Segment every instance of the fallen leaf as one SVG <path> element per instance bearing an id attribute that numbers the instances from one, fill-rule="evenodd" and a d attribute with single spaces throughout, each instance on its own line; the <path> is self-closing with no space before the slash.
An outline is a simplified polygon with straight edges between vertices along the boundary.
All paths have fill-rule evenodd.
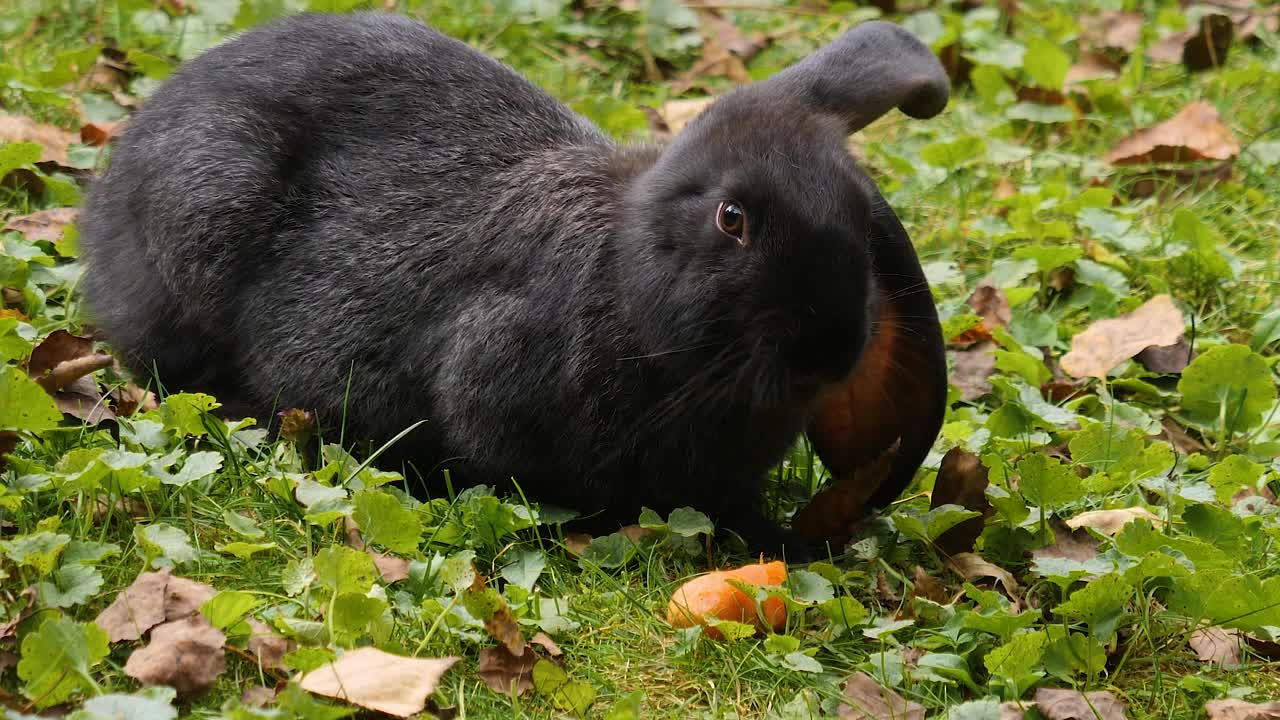
<path id="1" fill-rule="evenodd" d="M 535 653 L 527 652 L 518 657 L 514 655 L 502 645 L 481 650 L 477 670 L 478 676 L 492 691 L 506 695 L 523 695 L 533 690 L 532 669 L 539 659 Z"/>
<path id="2" fill-rule="evenodd" d="M 31 242 L 40 241 L 55 242 L 60 239 L 64 227 L 69 224 L 76 223 L 79 211 L 75 208 L 54 208 L 38 211 L 28 215 L 12 218 L 3 227 L 3 231 L 16 231 L 22 234 L 27 241 Z"/>
<path id="3" fill-rule="evenodd" d="M 273 670 L 283 668 L 283 658 L 286 654 L 294 649 L 295 643 L 291 640 L 274 633 L 269 625 L 254 618 L 248 618 L 247 622 L 251 629 L 248 645 L 248 651 L 264 670 Z"/>
<path id="4" fill-rule="evenodd" d="M 138 576 L 130 586 L 118 594 L 112 604 L 102 611 L 94 621 L 108 636 L 110 643 L 139 640 L 145 632 L 165 621 L 166 589 L 170 576 L 170 570 L 166 568 L 156 572 L 145 572 Z"/>
<path id="5" fill-rule="evenodd" d="M 1113 79 L 1119 76 L 1119 68 L 1105 56 L 1095 53 L 1084 52 L 1069 69 L 1064 80 L 1064 87 L 1069 91 L 1077 91 L 1081 88 L 1083 83 L 1098 79 Z"/>
<path id="6" fill-rule="evenodd" d="M 87 123 L 81 127 L 79 132 L 80 140 L 83 144 L 95 147 L 105 147 L 115 135 L 119 133 L 123 124 L 116 122 L 103 122 L 101 123 Z"/>
<path id="7" fill-rule="evenodd" d="M 922 705 L 907 700 L 893 690 L 881 686 L 867 674 L 858 671 L 845 682 L 843 700 L 838 709 L 838 717 L 842 720 L 924 720 L 926 710 Z"/>
<path id="8" fill-rule="evenodd" d="M 1006 295 L 990 279 L 984 279 L 977 286 L 966 302 L 975 312 L 983 318 L 983 323 L 989 328 L 1001 327 L 1006 329 L 1012 320 L 1011 309 Z"/>
<path id="9" fill-rule="evenodd" d="M 672 135 L 678 134 L 688 122 L 692 120 L 706 108 L 715 99 L 710 97 L 702 98 L 678 99 L 669 101 L 663 104 L 661 113 Z"/>
<path id="10" fill-rule="evenodd" d="M 971 581 L 986 578 L 993 578 L 1005 588 L 1006 593 L 1012 597 L 1016 597 L 1019 586 L 1014 576 L 1010 572 L 991 563 L 975 553 L 958 553 L 948 558 L 948 565 L 966 580 Z"/>
<path id="11" fill-rule="evenodd" d="M 27 117 L 0 112 L 0 142 L 14 143 L 21 142 L 33 142 L 39 144 L 43 149 L 40 162 L 52 162 L 63 166 L 67 165 L 67 149 L 69 145 L 78 141 L 77 135 L 54 126 L 36 122 Z"/>
<path id="12" fill-rule="evenodd" d="M 999 720 L 1024 720 L 1027 715 L 1027 711 L 1035 707 L 1035 702 L 1010 702 L 1001 703 L 999 707 Z"/>
<path id="13" fill-rule="evenodd" d="M 13 607 L 9 609 L 10 616 L 4 623 L 0 623 L 0 643 L 16 637 L 16 630 L 19 625 L 32 615 L 36 608 L 40 592 L 34 584 L 24 589 L 17 597 L 27 600 L 26 604 L 21 608 Z"/>
<path id="14" fill-rule="evenodd" d="M 943 505 L 954 504 L 986 515 L 991 507 L 985 494 L 988 483 L 988 471 L 977 456 L 960 447 L 956 447 L 947 452 L 942 460 L 930 499 L 930 508 L 936 508 Z M 984 529 L 984 516 L 968 519 L 948 529 L 935 540 L 935 545 L 948 555 L 971 551 L 978 537 Z"/>
<path id="15" fill-rule="evenodd" d="M 1060 367 L 1068 374 L 1078 378 L 1089 377 L 1104 379 L 1111 370 L 1147 347 L 1173 345 L 1182 334 L 1185 322 L 1182 312 L 1174 305 L 1171 296 L 1164 294 L 1154 297 L 1132 312 L 1113 319 L 1099 320 L 1072 338 L 1071 350 L 1061 358 Z"/>
<path id="16" fill-rule="evenodd" d="M 985 341 L 974 345 L 966 349 L 955 351 L 954 369 L 949 381 L 960 390 L 962 400 L 972 402 L 990 393 L 993 389 L 989 379 L 995 373 L 997 343 L 991 341 Z"/>
<path id="17" fill-rule="evenodd" d="M 1189 104 L 1172 118 L 1149 128 L 1141 129 L 1121 140 L 1106 156 L 1107 161 L 1116 165 L 1195 161 L 1200 160 L 1231 160 L 1239 154 L 1241 148 L 1228 127 L 1223 124 L 1215 107 L 1207 102 L 1196 101 Z"/>
<path id="18" fill-rule="evenodd" d="M 517 658 L 525 653 L 526 643 L 519 625 L 503 597 L 495 591 L 489 590 L 486 578 L 476 571 L 474 581 L 467 592 L 471 597 L 484 597 L 486 613 L 478 614 L 470 604 L 466 608 L 481 619 L 487 632 L 497 641 L 508 649 Z M 464 597 L 464 605 L 468 601 Z"/>
<path id="19" fill-rule="evenodd" d="M 1162 527 L 1163 522 L 1160 518 L 1145 508 L 1139 507 L 1124 508 L 1083 512 L 1065 521 L 1066 526 L 1073 530 L 1085 527 L 1092 528 L 1108 536 L 1113 536 L 1120 532 L 1128 523 L 1138 519 L 1146 519 L 1156 528 Z"/>
<path id="20" fill-rule="evenodd" d="M 1159 167 L 1144 169 L 1144 176 L 1137 179 L 1128 186 L 1127 193 L 1130 197 L 1139 199 L 1156 196 L 1162 199 L 1167 199 L 1181 193 L 1199 191 L 1232 178 L 1232 160 L 1218 163 L 1194 165 L 1187 167 Z"/>
<path id="21" fill-rule="evenodd" d="M 885 605 L 890 606 L 898 604 L 901 600 L 900 596 L 894 589 L 889 579 L 888 575 L 884 570 L 880 570 L 877 575 L 876 589 L 877 595 Z"/>
<path id="22" fill-rule="evenodd" d="M 1195 29 L 1172 34 L 1152 45 L 1147 52 L 1148 57 L 1158 62 L 1172 64 L 1181 62 L 1189 71 L 1198 71 L 1220 66 L 1225 63 L 1234 35 L 1234 23 L 1228 15 L 1217 13 L 1210 13 L 1201 17 Z"/>
<path id="23" fill-rule="evenodd" d="M 1127 54 L 1136 50 L 1140 42 L 1144 19 L 1143 14 L 1136 12 L 1110 11 L 1091 17 L 1083 18 L 1081 22 L 1083 29 L 1082 44 L 1090 48 L 1119 50 Z"/>
<path id="24" fill-rule="evenodd" d="M 948 600 L 947 592 L 940 581 L 935 577 L 931 575 L 921 566 L 917 565 L 913 579 L 912 597 L 921 597 L 939 604 L 946 604 Z"/>
<path id="25" fill-rule="evenodd" d="M 345 651 L 338 659 L 305 675 L 301 680 L 301 687 L 309 692 L 342 700 L 361 707 L 399 717 L 408 717 L 422 711 L 430 694 L 434 692 L 443 674 L 461 658 L 456 657 L 434 658 L 417 658 L 394 655 L 372 647 L 366 647 Z"/>
<path id="26" fill-rule="evenodd" d="M 1145 348 L 1134 356 L 1135 360 L 1152 372 L 1170 375 L 1176 375 L 1182 372 L 1194 357 L 1190 346 L 1182 335 L 1174 344 L 1163 346 L 1152 346 Z"/>
<path id="27" fill-rule="evenodd" d="M 1071 530 L 1061 521 L 1055 518 L 1049 522 L 1055 536 L 1055 543 L 1034 549 L 1031 554 L 1034 559 L 1063 558 L 1083 563 L 1095 559 L 1098 555 L 1099 541 L 1085 530 Z"/>
<path id="28" fill-rule="evenodd" d="M 1191 435 L 1174 419 L 1167 415 L 1162 420 L 1163 435 L 1173 447 L 1181 453 L 1186 454 L 1206 451 L 1207 447 L 1202 442 Z"/>
<path id="29" fill-rule="evenodd" d="M 113 388 L 109 396 L 111 398 L 114 411 L 117 416 L 127 417 L 139 411 L 154 410 L 159 406 L 155 394 L 130 383 L 126 384 Z"/>
<path id="30" fill-rule="evenodd" d="M 192 695 L 206 692 L 225 669 L 225 635 L 211 625 L 202 615 L 192 615 L 185 618 L 153 627 L 148 645 L 133 652 L 124 666 L 125 673 L 145 684 L 170 686 L 183 695 Z"/>
<path id="31" fill-rule="evenodd" d="M 559 646 L 544 632 L 539 631 L 528 641 L 532 645 L 538 645 L 548 652 L 551 657 L 560 657 L 563 653 Z"/>
<path id="32" fill-rule="evenodd" d="M 389 584 L 409 578 L 409 560 L 386 554 L 372 551 L 367 551 L 371 556 L 378 571 L 385 583 Z"/>
<path id="33" fill-rule="evenodd" d="M 1280 701 L 1275 701 L 1262 704 L 1254 704 L 1235 699 L 1220 699 L 1206 703 L 1205 708 L 1208 715 L 1208 720 L 1280 720 Z"/>
<path id="34" fill-rule="evenodd" d="M 247 707 L 260 708 L 265 707 L 275 701 L 276 697 L 276 689 L 255 685 L 245 689 L 241 696 L 241 703 Z"/>
<path id="35" fill-rule="evenodd" d="M 197 614 L 201 606 L 217 593 L 212 586 L 185 578 L 171 576 L 169 567 L 159 571 L 141 573 L 130 586 L 118 594 L 112 604 L 102 611 L 94 621 L 108 636 L 110 643 L 137 640 L 150 629 L 166 621 L 175 621 Z"/>
<path id="36" fill-rule="evenodd" d="M 1241 648 L 1243 640 L 1242 634 L 1237 630 L 1211 626 L 1197 629 L 1189 636 L 1188 643 L 1200 660 L 1225 669 L 1235 669 L 1241 667 Z"/>
<path id="37" fill-rule="evenodd" d="M 566 549 L 572 554 L 576 556 L 582 556 L 586 549 L 594 539 L 590 534 L 574 532 L 565 534 L 563 543 Z"/>
<path id="38" fill-rule="evenodd" d="M 1069 689 L 1038 688 L 1035 694 L 1035 702 L 1040 713 L 1048 720 L 1126 720 L 1126 705 L 1108 691 L 1098 691 L 1086 693 Z"/>
<path id="39" fill-rule="evenodd" d="M 76 336 L 64 330 L 56 330 L 35 347 L 28 362 L 28 372 L 43 388 L 53 396 L 60 410 L 90 424 L 96 424 L 104 420 L 114 420 L 115 415 L 106 405 L 92 374 L 113 364 L 114 360 L 110 355 L 93 352 L 94 342 L 91 338 Z"/>

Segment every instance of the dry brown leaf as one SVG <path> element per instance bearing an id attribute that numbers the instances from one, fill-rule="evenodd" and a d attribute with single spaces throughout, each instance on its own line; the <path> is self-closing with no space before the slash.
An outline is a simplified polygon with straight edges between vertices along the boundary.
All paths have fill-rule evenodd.
<path id="1" fill-rule="evenodd" d="M 217 590 L 209 585 L 181 577 L 169 577 L 165 593 L 165 616 L 167 620 L 172 620 L 190 615 L 197 614 L 201 606 L 217 594 Z"/>
<path id="2" fill-rule="evenodd" d="M 65 226 L 76 222 L 79 210 L 75 208 L 55 208 L 40 211 L 24 216 L 13 218 L 4 225 L 3 230 L 20 232 L 28 242 L 40 241 L 55 242 L 60 239 Z"/>
<path id="3" fill-rule="evenodd" d="M 241 696 L 241 703 L 247 707 L 260 708 L 265 707 L 275 701 L 276 697 L 276 691 L 272 688 L 255 685 L 245 689 Z"/>
<path id="4" fill-rule="evenodd" d="M 844 687 L 844 698 L 838 709 L 838 717 L 842 720 L 924 720 L 925 708 L 921 705 L 907 700 L 893 690 L 881 686 L 867 674 L 859 672 L 849 677 Z"/>
<path id="5" fill-rule="evenodd" d="M 590 535 L 586 533 L 575 532 L 565 534 L 563 543 L 566 549 L 572 554 L 576 556 L 582 556 L 587 546 L 595 539 Z"/>
<path id="6" fill-rule="evenodd" d="M 1152 346 L 1144 349 L 1135 355 L 1134 359 L 1149 370 L 1156 373 L 1172 375 L 1180 374 L 1194 358 L 1192 349 L 1184 337 L 1180 336 L 1175 343 L 1165 346 Z"/>
<path id="7" fill-rule="evenodd" d="M 1001 327 L 1007 329 L 1012 319 L 1010 306 L 1007 297 L 990 279 L 984 279 L 977 286 L 966 302 L 976 313 L 983 318 L 983 323 L 989 328 Z"/>
<path id="8" fill-rule="evenodd" d="M 247 622 L 251 629 L 248 645 L 248 652 L 258 663 L 263 669 L 272 670 L 283 668 L 283 656 L 295 648 L 294 642 L 273 632 L 270 626 L 263 622 L 254 618 L 248 618 Z"/>
<path id="9" fill-rule="evenodd" d="M 672 135 L 677 135 L 685 126 L 702 112 L 715 98 L 706 97 L 702 98 L 676 99 L 664 103 L 661 109 L 661 113 Z"/>
<path id="10" fill-rule="evenodd" d="M 367 551 L 372 558 L 377 569 L 383 581 L 388 584 L 409 578 L 409 563 L 406 559 L 382 553 L 371 551 Z"/>
<path id="11" fill-rule="evenodd" d="M 1054 544 L 1034 549 L 1032 553 L 1033 558 L 1039 559 L 1048 558 L 1064 558 L 1084 563 L 1096 558 L 1098 554 L 1099 541 L 1092 535 L 1084 530 L 1077 530 L 1073 531 L 1055 517 L 1050 523 L 1050 527 L 1053 531 L 1056 540 Z"/>
<path id="12" fill-rule="evenodd" d="M 1086 52 L 1081 54 L 1076 63 L 1070 67 L 1064 80 L 1064 87 L 1069 91 L 1077 91 L 1081 88 L 1083 83 L 1098 79 L 1115 79 L 1119 73 L 1117 66 L 1104 56 L 1099 54 Z"/>
<path id="13" fill-rule="evenodd" d="M 16 628 L 35 611 L 39 594 L 38 588 L 33 584 L 24 589 L 18 596 L 26 600 L 26 605 L 20 609 L 16 607 L 10 609 L 11 616 L 4 623 L 0 623 L 0 643 L 16 636 Z"/>
<path id="14" fill-rule="evenodd" d="M 111 605 L 101 612 L 94 622 L 107 633 L 110 643 L 139 640 L 145 632 L 165 621 L 166 590 L 170 577 L 170 570 L 165 568 L 157 572 L 145 572 L 139 575 L 129 587 L 119 593 Z"/>
<path id="15" fill-rule="evenodd" d="M 482 681 L 493 691 L 506 695 L 522 695 L 532 690 L 534 686 L 532 680 L 532 669 L 539 659 L 535 653 L 527 652 L 518 658 L 502 646 L 495 646 L 481 651 L 477 673 Z"/>
<path id="16" fill-rule="evenodd" d="M 963 350 L 955 351 L 955 363 L 950 382 L 959 389 L 963 400 L 972 402 L 990 393 L 993 388 L 989 380 L 995 370 L 997 344 L 992 341 L 985 341 Z"/>
<path id="17" fill-rule="evenodd" d="M 931 575 L 921 566 L 917 565 L 913 579 L 912 597 L 921 597 L 939 604 L 946 604 L 949 598 L 945 589 L 940 581 L 935 577 Z"/>
<path id="18" fill-rule="evenodd" d="M 1262 704 L 1254 704 L 1235 699 L 1221 699 L 1208 702 L 1205 707 L 1209 720 L 1280 720 L 1280 701 L 1275 701 Z"/>
<path id="19" fill-rule="evenodd" d="M 1236 669 L 1242 665 L 1242 649 L 1243 637 L 1239 630 L 1209 626 L 1197 629 L 1189 636 L 1188 643 L 1200 660 L 1225 669 Z"/>
<path id="20" fill-rule="evenodd" d="M 1071 350 L 1061 358 L 1060 366 L 1064 372 L 1077 378 L 1090 377 L 1104 379 L 1111 370 L 1147 347 L 1172 345 L 1181 336 L 1185 323 L 1182 312 L 1175 306 L 1170 295 L 1162 294 L 1154 297 L 1132 312 L 1113 319 L 1099 320 L 1072 338 Z"/>
<path id="21" fill-rule="evenodd" d="M 191 615 L 182 619 L 165 623 L 152 628 L 148 645 L 133 652 L 124 666 L 125 673 L 145 684 L 170 686 L 184 696 L 202 693 L 209 689 L 225 669 L 225 635 L 214 627 L 201 615 Z"/>
<path id="22" fill-rule="evenodd" d="M 159 406 L 155 394 L 130 383 L 113 388 L 110 394 L 114 411 L 117 416 L 127 417 L 140 410 L 154 410 Z"/>
<path id="23" fill-rule="evenodd" d="M 959 446 L 947 452 L 943 457 L 930 499 L 931 509 L 948 504 L 958 505 L 983 515 L 962 522 L 945 531 L 936 539 L 935 544 L 948 555 L 970 551 L 984 528 L 984 518 L 991 508 L 985 493 L 988 484 L 988 471 L 976 455 Z"/>
<path id="24" fill-rule="evenodd" d="M 1172 34 L 1152 45 L 1147 52 L 1148 57 L 1155 61 L 1170 64 L 1181 63 L 1190 71 L 1198 71 L 1220 66 L 1225 62 L 1231 46 L 1234 34 L 1234 24 L 1230 16 L 1218 13 L 1211 13 L 1201 17 L 1196 28 Z"/>
<path id="25" fill-rule="evenodd" d="M 1005 588 L 1006 593 L 1015 598 L 1019 588 L 1017 581 L 1011 573 L 973 553 L 958 553 L 948 558 L 948 565 L 966 580 L 970 581 L 985 578 L 993 578 Z"/>
<path id="26" fill-rule="evenodd" d="M 67 149 L 69 145 L 78 141 L 77 135 L 54 126 L 36 122 L 27 117 L 0 112 L 0 141 L 13 143 L 20 142 L 33 142 L 39 144 L 43 149 L 40 162 L 51 162 L 65 166 L 67 162 Z"/>
<path id="27" fill-rule="evenodd" d="M 544 632 L 539 631 L 529 641 L 530 644 L 534 644 L 539 646 L 546 650 L 551 657 L 560 657 L 563 653 L 559 646 Z"/>
<path id="28" fill-rule="evenodd" d="M 95 147 L 105 147 L 113 137 L 119 133 L 123 125 L 118 122 L 103 122 L 101 123 L 87 123 L 81 127 L 79 132 L 80 140 L 83 144 Z"/>
<path id="29" fill-rule="evenodd" d="M 999 707 L 999 720 L 1024 720 L 1027 715 L 1027 711 L 1035 707 L 1035 702 L 1026 702 L 1020 703 L 1013 701 L 1001 703 Z"/>
<path id="30" fill-rule="evenodd" d="M 1206 451 L 1207 447 L 1199 440 L 1192 436 L 1174 419 L 1166 415 L 1161 422 L 1163 429 L 1163 435 L 1173 447 L 1181 453 L 1186 454 Z"/>
<path id="31" fill-rule="evenodd" d="M 309 692 L 342 700 L 361 707 L 399 717 L 409 717 L 425 709 L 427 699 L 436 688 L 443 674 L 461 658 L 456 657 L 434 658 L 417 658 L 394 655 L 371 647 L 365 647 L 347 651 L 333 662 L 306 674 L 301 680 L 301 687 Z"/>
<path id="32" fill-rule="evenodd" d="M 1196 101 L 1189 104 L 1171 119 L 1151 127 L 1139 130 L 1120 141 L 1106 156 L 1107 161 L 1116 165 L 1209 160 L 1231 160 L 1240 153 L 1240 145 L 1228 127 L 1222 123 L 1218 112 L 1214 106 L 1204 101 Z"/>
<path id="33" fill-rule="evenodd" d="M 483 620 L 485 629 L 493 638 L 510 651 L 512 655 L 519 657 L 523 656 L 527 645 L 518 622 L 515 618 L 505 600 L 501 595 L 494 593 L 498 605 L 491 616 Z M 477 594 L 486 592 L 487 587 L 487 579 L 477 571 L 474 580 L 468 592 Z"/>
<path id="34" fill-rule="evenodd" d="M 1083 44 L 1093 48 L 1118 50 L 1127 54 L 1136 50 L 1140 42 L 1144 19 L 1141 13 L 1134 12 L 1108 11 L 1096 16 L 1082 19 L 1080 23 L 1084 26 Z"/>
<path id="35" fill-rule="evenodd" d="M 1084 693 L 1077 690 L 1066 689 L 1041 688 L 1036 690 L 1035 699 L 1037 709 L 1048 720 L 1127 720 L 1126 705 L 1108 691 L 1099 691 Z"/>
<path id="36" fill-rule="evenodd" d="M 1065 521 L 1066 526 L 1073 530 L 1077 530 L 1083 527 L 1092 528 L 1108 536 L 1113 536 L 1120 532 L 1128 523 L 1138 519 L 1148 519 L 1155 528 L 1162 527 L 1163 521 L 1144 507 L 1131 507 L 1114 509 L 1083 512 Z"/>

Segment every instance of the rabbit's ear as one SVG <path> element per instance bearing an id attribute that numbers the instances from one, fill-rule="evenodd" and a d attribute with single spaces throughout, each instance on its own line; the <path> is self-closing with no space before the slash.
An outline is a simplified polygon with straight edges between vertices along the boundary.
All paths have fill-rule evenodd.
<path id="1" fill-rule="evenodd" d="M 793 518 L 793 526 L 801 534 L 815 539 L 839 536 L 868 509 L 882 507 L 894 501 L 909 484 L 934 443 L 944 420 L 948 385 L 944 340 L 927 280 L 904 228 L 880 195 L 873 194 L 871 244 L 876 277 L 882 295 L 875 334 L 851 377 L 825 395 L 807 432 L 824 465 L 831 470 L 836 483 Z"/>
<path id="2" fill-rule="evenodd" d="M 875 21 L 860 24 L 804 60 L 753 86 L 752 90 L 763 95 L 761 100 L 796 101 L 817 112 L 835 115 L 842 119 L 850 135 L 896 107 L 913 118 L 928 118 L 939 114 L 948 102 L 949 80 L 940 62 L 928 47 L 907 30 L 893 23 Z"/>

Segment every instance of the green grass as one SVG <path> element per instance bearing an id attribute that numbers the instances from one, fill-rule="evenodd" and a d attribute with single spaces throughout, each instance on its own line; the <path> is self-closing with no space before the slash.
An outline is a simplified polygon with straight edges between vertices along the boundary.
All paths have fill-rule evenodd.
<path id="1" fill-rule="evenodd" d="M 543 691 L 512 698 L 489 690 L 475 674 L 480 652 L 494 644 L 479 624 L 456 611 L 472 596 L 445 581 L 440 563 L 471 559 L 530 634 L 544 628 L 564 648 L 563 670 L 596 693 L 587 716 L 623 718 L 622 699 L 639 691 L 645 718 L 836 718 L 844 679 L 860 669 L 942 718 L 995 717 L 969 700 L 1032 700 L 1037 686 L 1108 690 L 1127 703 L 1131 718 L 1197 718 L 1212 698 L 1280 699 L 1274 651 L 1260 641 L 1280 632 L 1280 507 L 1280 418 L 1274 395 L 1280 336 L 1280 38 L 1237 39 L 1224 67 L 1194 73 L 1130 56 L 1115 77 L 1088 85 L 1091 107 L 1082 111 L 1017 106 L 1014 87 L 1060 82 L 1061 61 L 1080 57 L 1079 19 L 1120 3 L 1026 1 L 1014 17 L 944 6 L 897 17 L 939 49 L 961 36 L 976 66 L 944 115 L 924 123 L 891 114 L 851 142 L 913 235 L 950 336 L 974 325 L 965 298 L 990 274 L 1013 306 L 992 391 L 971 402 L 954 401 L 935 453 L 911 491 L 842 555 L 791 572 L 789 624 L 780 637 L 716 642 L 665 623 L 665 606 L 679 582 L 707 569 L 748 561 L 683 523 L 649 519 L 658 534 L 636 545 L 619 536 L 597 538 L 581 559 L 565 548 L 565 528 L 523 501 L 472 493 L 420 502 L 409 497 L 402 477 L 358 467 L 337 449 L 305 459 L 291 443 L 202 415 L 203 399 L 170 395 L 159 409 L 99 427 L 61 416 L 22 371 L 32 349 L 56 330 L 83 331 L 74 237 L 33 241 L 1 232 L 0 285 L 7 288 L 0 320 L 0 353 L 7 363 L 0 426 L 17 444 L 0 478 L 0 626 L 27 607 L 21 589 L 42 583 L 35 612 L 0 641 L 0 650 L 32 658 L 51 620 L 90 621 L 149 565 L 257 598 L 252 614 L 313 649 L 374 645 L 398 654 L 462 657 L 433 696 L 435 706 L 472 719 L 571 716 Z M 125 118 L 129 97 L 144 98 L 177 63 L 233 32 L 307 5 L 301 0 L 206 0 L 184 15 L 151 0 L 18 0 L 0 18 L 0 108 L 67 129 Z M 548 0 L 500 4 L 397 1 L 394 6 L 505 60 L 622 140 L 649 138 L 647 106 L 660 108 L 706 48 L 692 13 L 675 3 L 639 3 L 640 10 Z M 1201 356 L 1180 381 L 1129 362 L 1052 405 L 1036 388 L 1090 323 L 1123 314 L 1161 292 L 1171 294 L 1188 319 L 1188 339 Z M 1244 148 L 1227 178 L 1197 185 L 1166 177 L 1150 165 L 1112 166 L 1102 158 L 1126 134 L 1168 119 L 1194 99 L 1212 103 Z M 962 515 L 955 507 L 925 515 L 941 454 L 957 446 L 976 453 L 992 471 L 991 512 L 975 552 L 1018 578 L 1016 593 L 980 578 L 967 588 L 932 541 Z M 723 14 L 744 33 L 769 39 L 745 69 L 759 79 L 795 61 L 875 10 L 734 4 Z M 338 588 L 304 578 L 346 543 L 343 517 L 401 520 L 365 530 L 369 544 L 410 560 L 410 578 L 373 588 L 375 617 L 354 619 L 333 609 L 371 587 Z M 1165 524 L 1134 523 L 1114 539 L 1094 532 L 1098 557 L 1054 560 L 1032 551 L 1056 544 L 1050 519 L 1130 506 L 1148 508 Z M 43 181 L 44 191 L 0 187 L 0 220 L 79 202 L 74 172 L 35 169 L 29 145 L 0 145 L 0 176 L 19 166 Z M 238 704 L 243 688 L 298 677 L 288 669 L 269 672 L 235 649 L 208 694 L 176 702 L 185 717 L 267 717 Z M 802 443 L 770 482 L 769 497 L 784 520 L 826 476 Z M 69 706 L 95 694 L 139 691 L 123 665 L 141 643 L 121 642 L 90 667 Z M 1256 638 L 1237 669 L 1202 663 L 1187 642 L 1201 623 Z M 43 712 L 47 699 L 29 673 L 0 664 L 0 703 L 13 714 Z M 1189 22 L 1176 2 L 1125 3 L 1145 14 L 1148 44 Z M 131 63 L 127 83 L 111 96 L 89 72 L 104 45 Z M 942 584 L 943 603 L 914 596 L 917 567 Z M 105 160 L 95 149 L 73 145 L 66 164 L 87 172 Z M 695 78 L 695 95 L 729 89 L 726 77 Z M 845 626 L 826 612 L 833 597 L 861 618 Z M 107 368 L 93 376 L 104 394 L 128 380 Z M 533 590 L 520 587 L 518 568 L 542 559 Z M 1170 444 L 1162 420 L 1204 445 Z M 192 457 L 219 467 L 208 474 L 179 470 Z M 1052 122 L 1027 121 L 1027 111 L 1067 113 Z M 294 703 L 278 717 L 323 717 Z M 315 1 L 317 9 L 348 10 L 345 0 Z M 1258 494 L 1248 503 L 1230 497 L 1244 486 Z M 106 553 L 92 562 L 73 559 L 94 547 Z M 155 543 L 156 527 L 168 526 L 173 539 Z"/>

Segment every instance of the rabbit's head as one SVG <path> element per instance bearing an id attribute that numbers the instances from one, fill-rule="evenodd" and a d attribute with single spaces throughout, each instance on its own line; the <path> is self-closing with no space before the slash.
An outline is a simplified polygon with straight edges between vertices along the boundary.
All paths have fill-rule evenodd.
<path id="1" fill-rule="evenodd" d="M 622 217 L 624 278 L 633 326 L 642 334 L 641 344 L 675 372 L 725 386 L 725 394 L 764 408 L 812 402 L 822 417 L 833 391 L 859 379 L 860 401 L 872 414 L 879 395 L 905 398 L 920 389 L 910 412 L 930 444 L 936 435 L 947 388 L 938 321 L 920 265 L 895 215 L 847 151 L 847 136 L 896 107 L 911 117 L 928 118 L 941 112 L 948 100 L 949 79 L 933 53 L 909 32 L 888 22 L 862 23 L 806 59 L 767 80 L 725 95 L 700 114 L 630 186 Z M 889 373 L 866 378 L 868 365 L 883 365 Z"/>

